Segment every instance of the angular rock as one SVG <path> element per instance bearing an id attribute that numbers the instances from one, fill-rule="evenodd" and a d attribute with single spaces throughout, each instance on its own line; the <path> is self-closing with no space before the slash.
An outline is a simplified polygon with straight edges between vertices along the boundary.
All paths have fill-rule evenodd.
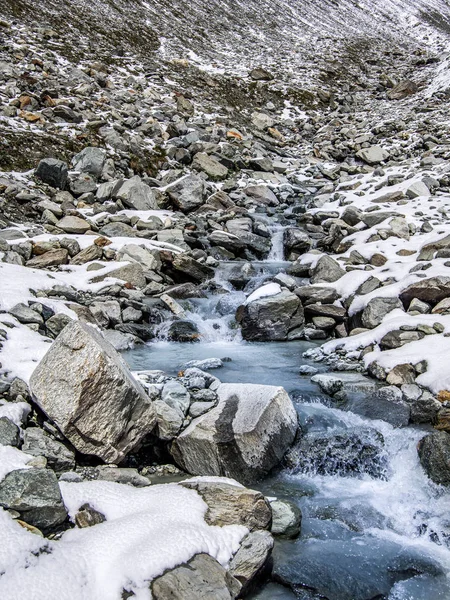
<path id="1" fill-rule="evenodd" d="M 91 326 L 73 320 L 60 334 L 35 370 L 29 383 L 33 399 L 80 453 L 96 455 L 106 462 L 120 462 L 130 450 L 134 448 L 147 433 L 151 432 L 156 422 L 155 412 L 142 387 L 132 377 L 126 365 L 111 345 Z"/>
<path id="2" fill-rule="evenodd" d="M 16 447 L 20 446 L 20 430 L 18 426 L 12 421 L 6 417 L 0 417 L 0 445 L 8 445 Z"/>
<path id="3" fill-rule="evenodd" d="M 444 431 L 437 431 L 424 437 L 419 443 L 418 449 L 419 457 L 422 466 L 429 477 L 436 483 L 450 488 L 450 434 Z"/>
<path id="4" fill-rule="evenodd" d="M 187 479 L 179 484 L 190 489 L 195 489 L 207 505 L 208 509 L 205 515 L 205 520 L 209 525 L 222 527 L 229 525 L 243 525 L 251 531 L 269 529 L 272 518 L 271 505 L 261 492 L 249 489 L 227 481 L 217 482 Z"/>
<path id="5" fill-rule="evenodd" d="M 428 302 L 435 304 L 445 298 L 450 297 L 450 277 L 440 276 L 431 278 L 418 280 L 418 281 L 412 284 L 402 291 L 399 297 L 405 306 L 408 306 L 413 299 L 417 299 L 423 302 Z"/>
<path id="6" fill-rule="evenodd" d="M 64 190 L 66 186 L 68 175 L 68 168 L 66 163 L 60 160 L 52 158 L 45 158 L 40 161 L 34 175 L 45 183 L 55 188 L 58 188 Z"/>
<path id="7" fill-rule="evenodd" d="M 332 282 L 336 281 L 345 275 L 345 271 L 340 266 L 334 259 L 324 254 L 318 261 L 312 271 L 311 283 L 313 284 L 325 282 Z"/>
<path id="8" fill-rule="evenodd" d="M 66 216 L 57 223 L 57 227 L 63 230 L 64 232 L 72 234 L 83 234 L 90 229 L 89 223 L 85 220 L 79 217 L 73 216 Z"/>
<path id="9" fill-rule="evenodd" d="M 192 163 L 192 167 L 193 169 L 205 172 L 211 180 L 216 181 L 224 179 L 228 176 L 228 169 L 216 159 L 205 153 L 201 152 L 196 154 Z"/>
<path id="10" fill-rule="evenodd" d="M 207 554 L 198 554 L 188 562 L 168 571 L 153 581 L 151 585 L 152 599 L 157 600 L 198 600 L 202 598 L 208 598 L 216 600 L 230 600 L 235 599 L 240 589 L 240 583 L 232 577 L 228 571 L 213 558 Z"/>
<path id="11" fill-rule="evenodd" d="M 67 512 L 63 503 L 57 479 L 53 471 L 46 469 L 19 469 L 9 473 L 0 483 L 0 506 L 20 513 L 20 517 L 27 523 L 36 527 L 44 532 L 63 523 L 67 517 Z"/>
<path id="12" fill-rule="evenodd" d="M 193 174 L 189 174 L 179 179 L 165 188 L 166 193 L 175 206 L 183 212 L 189 212 L 201 206 L 204 202 L 205 184 L 202 178 Z"/>
<path id="13" fill-rule="evenodd" d="M 33 456 L 43 456 L 47 459 L 47 463 L 50 468 L 57 472 L 61 472 L 71 470 L 75 467 L 75 457 L 74 453 L 61 443 L 47 435 L 44 431 L 36 427 L 35 428 L 29 427 L 24 431 L 24 442 L 22 447 L 22 451 Z"/>
<path id="14" fill-rule="evenodd" d="M 266 297 L 249 302 L 238 309 L 236 317 L 241 326 L 243 338 L 247 340 L 260 341 L 265 341 L 286 340 L 290 331 L 303 325 L 304 321 L 303 309 L 299 299 L 296 295 L 288 291 L 283 291 L 275 295 Z"/>
<path id="15" fill-rule="evenodd" d="M 75 170 L 83 173 L 87 173 L 95 177 L 99 177 L 101 175 L 106 159 L 106 151 L 97 147 L 86 147 L 72 158 L 72 165 Z"/>
<path id="16" fill-rule="evenodd" d="M 365 162 L 370 165 L 378 164 L 388 159 L 389 157 L 389 152 L 379 146 L 371 146 L 371 147 L 363 149 L 357 152 L 357 156 Z"/>
<path id="17" fill-rule="evenodd" d="M 156 190 L 144 183 L 138 175 L 137 175 L 123 182 L 118 189 L 114 190 L 115 197 L 128 207 L 135 210 L 151 210 L 158 209 L 157 196 Z"/>
<path id="18" fill-rule="evenodd" d="M 67 250 L 63 248 L 59 248 L 61 249 L 52 250 L 41 255 L 35 257 L 28 261 L 27 260 L 26 266 L 31 268 L 44 269 L 55 266 L 68 263 L 69 254 Z"/>
<path id="19" fill-rule="evenodd" d="M 197 282 L 201 282 L 211 278 L 214 276 L 214 269 L 196 260 L 192 257 L 184 253 L 179 253 L 174 259 L 172 265 L 175 270 L 178 271 L 184 275 L 189 279 Z"/>
<path id="20" fill-rule="evenodd" d="M 182 469 L 197 475 L 224 475 L 245 482 L 253 482 L 265 474 L 280 461 L 294 439 L 297 429 L 297 417 L 296 412 L 288 395 L 283 388 L 248 384 L 221 384 L 218 389 L 219 403 L 215 408 L 193 421 L 173 443 L 171 451 L 176 461 Z"/>
<path id="21" fill-rule="evenodd" d="M 380 297 L 378 298 L 374 298 L 369 301 L 362 313 L 361 319 L 363 327 L 368 329 L 372 329 L 380 325 L 386 315 L 395 309 L 399 309 L 403 310 L 402 302 L 396 297 L 391 298 L 387 297 Z"/>
<path id="22" fill-rule="evenodd" d="M 229 573 L 241 583 L 242 587 L 240 595 L 245 595 L 260 577 L 261 578 L 265 571 L 270 570 L 269 561 L 274 543 L 272 536 L 268 531 L 256 531 L 247 535 L 242 541 L 239 549 L 230 562 L 229 567 Z"/>

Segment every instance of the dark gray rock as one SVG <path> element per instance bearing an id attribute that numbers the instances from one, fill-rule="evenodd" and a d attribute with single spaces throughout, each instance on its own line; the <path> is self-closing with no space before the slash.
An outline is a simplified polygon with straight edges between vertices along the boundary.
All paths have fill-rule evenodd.
<path id="1" fill-rule="evenodd" d="M 288 291 L 283 291 L 273 296 L 265 297 L 249 302 L 238 309 L 236 317 L 241 326 L 243 338 L 247 340 L 262 341 L 287 340 L 289 332 L 302 326 L 304 322 L 304 316 L 302 306 L 298 296 Z"/>
<path id="2" fill-rule="evenodd" d="M 318 261 L 316 265 L 312 270 L 311 283 L 313 284 L 325 282 L 332 282 L 336 281 L 342 277 L 345 273 L 345 272 L 334 259 L 324 254 Z"/>
<path id="3" fill-rule="evenodd" d="M 68 168 L 66 163 L 60 160 L 52 158 L 46 158 L 41 160 L 35 172 L 35 176 L 50 186 L 64 190 L 67 184 L 68 172 Z"/>
<path id="4" fill-rule="evenodd" d="M 189 212 L 199 207 L 204 203 L 205 183 L 203 179 L 196 175 L 192 174 L 185 176 L 166 187 L 165 191 L 169 198 L 175 206 L 183 212 Z"/>
<path id="5" fill-rule="evenodd" d="M 443 431 L 439 431 L 425 436 L 420 442 L 418 447 L 418 451 L 421 464 L 427 474 L 435 483 L 450 487 L 450 434 Z"/>
<path id="6" fill-rule="evenodd" d="M 61 472 L 73 469 L 75 466 L 75 454 L 60 442 L 52 438 L 39 428 L 28 427 L 24 433 L 24 442 L 22 447 L 22 451 L 33 456 L 44 456 L 47 460 L 48 466 L 56 472 Z"/>
<path id="7" fill-rule="evenodd" d="M 0 506 L 20 513 L 21 519 L 33 526 L 46 531 L 63 523 L 67 517 L 67 512 L 63 503 L 57 479 L 53 471 L 46 469 L 19 469 L 8 474 L 0 483 Z"/>
<path id="8" fill-rule="evenodd" d="M 196 324 L 190 321 L 174 321 L 169 328 L 168 335 L 168 339 L 172 341 L 181 342 L 196 342 L 200 341 L 200 334 Z"/>
<path id="9" fill-rule="evenodd" d="M 72 165 L 75 170 L 83 173 L 87 173 L 95 177 L 99 177 L 101 175 L 106 159 L 106 150 L 96 147 L 86 147 L 72 158 Z"/>
<path id="10" fill-rule="evenodd" d="M 16 447 L 20 446 L 20 430 L 18 426 L 9 419 L 5 417 L 0 417 L 0 445 L 8 445 Z"/>

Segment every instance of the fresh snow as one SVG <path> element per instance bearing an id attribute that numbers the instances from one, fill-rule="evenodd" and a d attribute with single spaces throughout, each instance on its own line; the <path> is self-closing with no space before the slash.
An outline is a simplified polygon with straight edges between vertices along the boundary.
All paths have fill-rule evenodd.
<path id="1" fill-rule="evenodd" d="M 275 283 L 269 283 L 257 289 L 251 294 L 248 297 L 245 303 L 246 304 L 253 302 L 262 298 L 274 296 L 281 293 L 281 288 L 279 284 Z"/>
<path id="2" fill-rule="evenodd" d="M 123 589 L 134 592 L 139 600 L 150 600 L 149 582 L 163 572 L 189 560 L 197 553 L 208 553 L 225 566 L 239 547 L 240 540 L 249 532 L 246 527 L 235 525 L 220 527 L 207 525 L 203 519 L 208 507 L 196 492 L 175 484 L 156 485 L 145 488 L 135 488 L 111 482 L 90 481 L 81 483 L 60 483 L 63 498 L 72 519 L 82 504 L 88 503 L 106 516 L 107 521 L 90 528 L 68 530 L 59 541 L 48 541 L 26 531 L 0 511 L 0 522 L 2 530 L 2 543 L 0 551 L 0 597 L 4 600 L 50 600 L 119 600 Z"/>

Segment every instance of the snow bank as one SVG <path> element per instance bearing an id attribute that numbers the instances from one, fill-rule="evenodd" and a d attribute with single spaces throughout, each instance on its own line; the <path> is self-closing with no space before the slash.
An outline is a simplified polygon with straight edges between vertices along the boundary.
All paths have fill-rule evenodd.
<path id="1" fill-rule="evenodd" d="M 111 482 L 92 481 L 80 483 L 61 482 L 62 496 L 72 518 L 82 504 L 87 503 L 104 514 L 108 521 L 87 529 L 74 529 L 65 533 L 59 541 L 47 541 L 25 531 L 1 511 L 0 518 L 3 542 L 0 553 L 0 597 L 4 600 L 23 600 L 31 597 L 35 600 L 119 600 L 123 589 L 133 591 L 139 600 L 150 600 L 149 581 L 171 568 L 189 560 L 195 554 L 205 552 L 217 559 L 221 564 L 226 565 L 239 546 L 240 541 L 248 531 L 245 527 L 236 525 L 220 527 L 206 525 L 204 518 L 207 506 L 196 492 L 174 484 L 157 485 L 146 488 L 135 488 Z M 38 547 L 48 549 L 39 555 Z"/>

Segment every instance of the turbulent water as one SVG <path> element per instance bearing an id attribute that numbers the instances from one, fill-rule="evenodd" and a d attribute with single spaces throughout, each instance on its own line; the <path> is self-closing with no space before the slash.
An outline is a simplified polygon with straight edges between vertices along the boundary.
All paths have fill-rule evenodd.
<path id="1" fill-rule="evenodd" d="M 302 354 L 315 343 L 305 341 L 260 343 L 244 342 L 234 324 L 233 314 L 250 292 L 276 273 L 284 270 L 286 263 L 268 260 L 253 264 L 256 273 L 242 291 L 236 291 L 225 281 L 233 264 L 223 263 L 215 280 L 226 289 L 226 293 L 182 302 L 188 319 L 195 322 L 201 334 L 202 342 L 194 344 L 173 343 L 166 340 L 168 324 L 161 325 L 157 341 L 127 353 L 125 357 L 134 370 L 161 369 L 173 375 L 192 359 L 216 358 L 227 359 L 222 368 L 214 372 L 222 381 L 283 385 L 291 394 L 298 411 L 302 433 L 300 445 L 291 452 L 284 468 L 259 485 L 266 495 L 292 500 L 301 508 L 303 516 L 301 537 L 294 541 L 277 541 L 274 556 L 274 578 L 279 582 L 289 582 L 296 594 L 279 583 L 270 583 L 253 597 L 259 600 L 328 598 L 332 600 L 356 600 L 370 598 L 387 598 L 391 600 L 448 600 L 450 596 L 450 516 L 448 496 L 427 478 L 420 466 L 416 446 L 427 429 L 412 427 L 396 429 L 384 421 L 372 421 L 334 407 L 309 379 L 298 374 L 300 365 L 309 364 Z M 275 225 L 272 229 L 273 241 L 272 259 L 280 259 L 278 237 L 282 229 Z M 349 393 L 355 396 L 370 392 L 362 385 Z"/>

